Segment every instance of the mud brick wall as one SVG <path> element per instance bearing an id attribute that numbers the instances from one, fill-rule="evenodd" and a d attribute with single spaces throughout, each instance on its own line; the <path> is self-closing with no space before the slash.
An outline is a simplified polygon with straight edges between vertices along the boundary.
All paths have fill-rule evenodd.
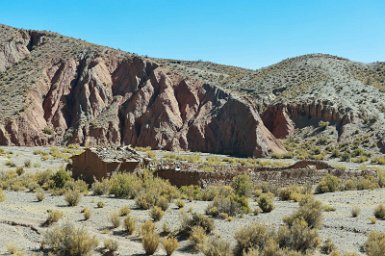
<path id="1" fill-rule="evenodd" d="M 286 186 L 292 184 L 317 184 L 325 175 L 330 174 L 340 177 L 342 179 L 348 179 L 353 177 L 369 175 L 376 176 L 375 172 L 367 171 L 343 171 L 334 169 L 326 163 L 319 161 L 300 161 L 291 166 L 282 168 L 272 168 L 264 167 L 252 169 L 245 168 L 244 170 L 211 172 L 191 171 L 175 171 L 175 169 L 169 166 L 166 170 L 161 168 L 156 171 L 156 175 L 161 178 L 168 180 L 172 184 L 179 187 L 181 186 L 192 185 L 204 186 L 217 183 L 227 184 L 231 182 L 234 176 L 244 173 L 249 174 L 255 183 L 262 182 L 268 182 L 274 185 L 281 186 Z"/>

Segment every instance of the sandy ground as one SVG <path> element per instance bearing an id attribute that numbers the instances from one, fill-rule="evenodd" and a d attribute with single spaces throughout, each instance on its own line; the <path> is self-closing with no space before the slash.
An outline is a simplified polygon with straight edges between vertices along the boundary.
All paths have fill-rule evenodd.
<path id="1" fill-rule="evenodd" d="M 21 248 L 29 255 L 38 251 L 43 236 L 48 228 L 41 226 L 47 216 L 47 210 L 57 209 L 64 212 L 64 218 L 52 226 L 70 223 L 83 227 L 99 238 L 101 247 L 104 239 L 112 238 L 119 242 L 119 255 L 143 255 L 144 251 L 138 235 L 127 236 L 122 227 L 112 230 L 109 218 L 110 214 L 117 211 L 123 206 L 130 206 L 132 215 L 136 218 L 138 228 L 141 223 L 150 218 L 148 211 L 136 209 L 134 200 L 130 200 L 109 198 L 104 196 L 84 196 L 77 207 L 67 207 L 63 196 L 50 196 L 48 193 L 42 202 L 36 202 L 35 193 L 6 191 L 7 201 L 0 203 L 0 255 L 6 255 L 6 245 L 14 244 Z M 375 224 L 370 224 L 368 218 L 372 216 L 375 207 L 381 203 L 385 203 L 385 188 L 369 191 L 349 191 L 316 195 L 317 199 L 336 208 L 336 212 L 323 212 L 324 219 L 323 226 L 319 232 L 322 239 L 331 238 L 339 249 L 343 251 L 360 253 L 360 248 L 366 240 L 367 234 L 373 230 L 385 231 L 385 221 L 379 221 Z M 214 233 L 229 241 L 234 242 L 233 236 L 238 229 L 253 222 L 264 223 L 276 228 L 282 223 L 282 218 L 290 214 L 298 208 L 298 204 L 293 202 L 284 202 L 275 200 L 275 208 L 272 212 L 255 216 L 251 214 L 235 218 L 231 222 L 215 218 L 215 228 Z M 41 161 L 40 156 L 33 154 L 33 150 L 42 148 L 7 147 L 6 150 L 10 150 L 14 153 L 8 158 L 0 155 L 0 171 L 11 169 L 4 164 L 10 159 L 18 166 L 22 166 L 25 160 L 29 159 L 34 163 L 39 163 L 35 167 L 25 168 L 26 172 L 31 172 L 48 169 L 56 169 L 66 164 L 63 160 L 53 160 Z M 180 226 L 180 213 L 175 205 L 171 204 L 164 217 L 156 224 L 158 232 L 162 231 L 163 224 L 167 223 L 174 231 Z M 186 203 L 185 210 L 191 209 L 197 212 L 204 212 L 209 202 L 195 201 Z M 191 251 L 187 241 L 182 241 L 179 250 L 173 255 L 200 255 Z M 89 221 L 84 221 L 80 210 L 85 207 L 91 208 L 92 215 Z M 351 218 L 351 208 L 357 206 L 362 210 L 358 218 Z M 96 203 L 102 200 L 105 204 L 105 208 L 97 208 Z M 165 255 L 164 250 L 159 250 L 156 255 Z M 251 201 L 251 208 L 257 208 L 256 203 Z M 13 221 L 19 225 L 12 225 Z"/>
<path id="2" fill-rule="evenodd" d="M 14 243 L 29 252 L 39 249 L 41 238 L 47 228 L 40 227 L 46 218 L 48 209 L 57 209 L 64 212 L 64 218 L 57 225 L 64 223 L 72 223 L 76 225 L 83 226 L 102 241 L 107 238 L 112 238 L 118 241 L 120 246 L 119 255 L 135 255 L 144 253 L 138 235 L 128 236 L 124 233 L 123 228 L 112 229 L 109 220 L 109 215 L 126 205 L 132 209 L 131 213 L 139 224 L 150 218 L 148 211 L 135 209 L 135 202 L 130 200 L 91 196 L 84 196 L 77 207 L 67 207 L 62 196 L 51 196 L 47 194 L 46 199 L 41 202 L 37 202 L 33 193 L 6 191 L 7 200 L 0 204 L 0 253 L 5 254 L 6 250 L 5 245 Z M 331 238 L 341 251 L 358 252 L 365 241 L 368 233 L 373 230 L 383 231 L 385 227 L 385 221 L 379 221 L 374 225 L 369 223 L 368 218 L 373 215 L 374 207 L 383 201 L 385 197 L 385 189 L 380 189 L 371 191 L 354 191 L 331 193 L 315 196 L 320 200 L 335 207 L 336 212 L 324 212 L 324 221 L 323 226 L 319 233 L 323 239 Z M 264 223 L 276 227 L 281 223 L 282 217 L 288 215 L 297 209 L 298 203 L 275 201 L 276 208 L 271 213 L 261 214 L 257 216 L 251 215 L 236 218 L 230 222 L 225 220 L 215 219 L 215 228 L 214 233 L 227 240 L 233 241 L 234 232 L 244 225 L 254 222 Z M 173 231 L 180 225 L 180 214 L 175 205 L 171 204 L 164 217 L 157 224 L 158 232 L 162 231 L 162 226 L 166 221 Z M 185 209 L 191 209 L 197 212 L 204 212 L 209 202 L 194 201 L 186 203 Z M 92 215 L 90 220 L 84 222 L 81 212 L 82 207 L 88 207 L 92 209 Z M 181 247 L 176 255 L 189 255 L 187 242 L 182 242 Z M 362 210 L 358 218 L 351 218 L 351 210 L 353 206 L 357 206 Z M 104 208 L 96 208 L 97 201 L 102 201 L 106 204 Z M 12 226 L 8 222 L 16 222 L 25 226 Z M 37 231 L 32 230 L 28 225 L 36 227 Z M 251 202 L 252 207 L 256 207 L 256 203 Z M 164 255 L 163 251 L 159 251 L 158 255 Z"/>

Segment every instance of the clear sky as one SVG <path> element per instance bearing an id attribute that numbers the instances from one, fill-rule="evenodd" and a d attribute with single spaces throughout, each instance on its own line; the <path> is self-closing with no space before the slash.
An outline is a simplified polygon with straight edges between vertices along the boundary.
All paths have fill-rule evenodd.
<path id="1" fill-rule="evenodd" d="M 385 61 L 385 0 L 223 0 L 92 0 L 24 0 L 0 0 L 0 23 L 21 28 L 48 30 L 99 44 L 154 57 L 194 60 L 198 59 L 255 69 L 272 64 L 286 58 L 309 53 L 327 53 L 363 62 Z"/>

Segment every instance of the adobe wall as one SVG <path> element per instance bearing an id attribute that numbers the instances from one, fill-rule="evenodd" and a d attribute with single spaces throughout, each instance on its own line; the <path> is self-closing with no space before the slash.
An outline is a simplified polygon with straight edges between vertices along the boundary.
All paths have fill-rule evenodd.
<path id="1" fill-rule="evenodd" d="M 83 179 L 88 183 L 92 183 L 95 179 L 100 180 L 104 178 L 110 177 L 114 172 L 119 171 L 133 172 L 141 164 L 138 162 L 125 162 L 121 163 L 117 162 L 105 162 L 100 159 L 96 154 L 89 150 L 86 150 L 85 152 L 72 158 L 72 164 L 71 168 L 72 172 L 72 176 L 76 179 Z"/>
<path id="2" fill-rule="evenodd" d="M 107 172 L 105 163 L 100 160 L 96 154 L 88 150 L 85 151 L 85 152 L 79 155 L 73 157 L 72 166 L 72 176 L 77 179 L 82 179 L 89 183 L 90 183 L 95 179 L 93 178 L 100 179 L 106 176 Z"/>
<path id="3" fill-rule="evenodd" d="M 269 168 L 267 167 L 251 169 L 246 169 L 240 170 L 211 172 L 189 171 L 177 171 L 173 168 L 159 169 L 156 172 L 156 176 L 169 180 L 172 185 L 179 186 L 192 185 L 205 186 L 209 184 L 220 183 L 228 184 L 232 181 L 233 177 L 242 173 L 249 174 L 256 183 L 266 181 L 274 185 L 281 186 L 285 186 L 293 184 L 316 184 L 327 174 L 331 174 L 339 177 L 342 179 L 347 179 L 354 177 L 368 175 L 376 176 L 375 172 L 365 171 L 342 171 L 330 168 L 332 167 L 327 164 L 319 161 L 301 161 L 291 166 L 283 168 Z"/>

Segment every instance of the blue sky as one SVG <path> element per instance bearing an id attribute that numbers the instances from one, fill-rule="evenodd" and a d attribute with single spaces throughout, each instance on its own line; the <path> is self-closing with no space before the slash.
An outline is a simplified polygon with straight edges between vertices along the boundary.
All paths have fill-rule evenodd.
<path id="1" fill-rule="evenodd" d="M 33 1 L 9 0 L 0 0 L 0 23 L 22 28 L 48 30 L 99 44 L 154 57 L 195 60 L 199 59 L 254 69 L 272 64 L 286 58 L 309 53 L 327 53 L 363 62 L 385 61 L 385 0 L 256 0 L 252 1 L 240 0 L 128 0 L 124 1 L 110 0 L 37 0 Z"/>

